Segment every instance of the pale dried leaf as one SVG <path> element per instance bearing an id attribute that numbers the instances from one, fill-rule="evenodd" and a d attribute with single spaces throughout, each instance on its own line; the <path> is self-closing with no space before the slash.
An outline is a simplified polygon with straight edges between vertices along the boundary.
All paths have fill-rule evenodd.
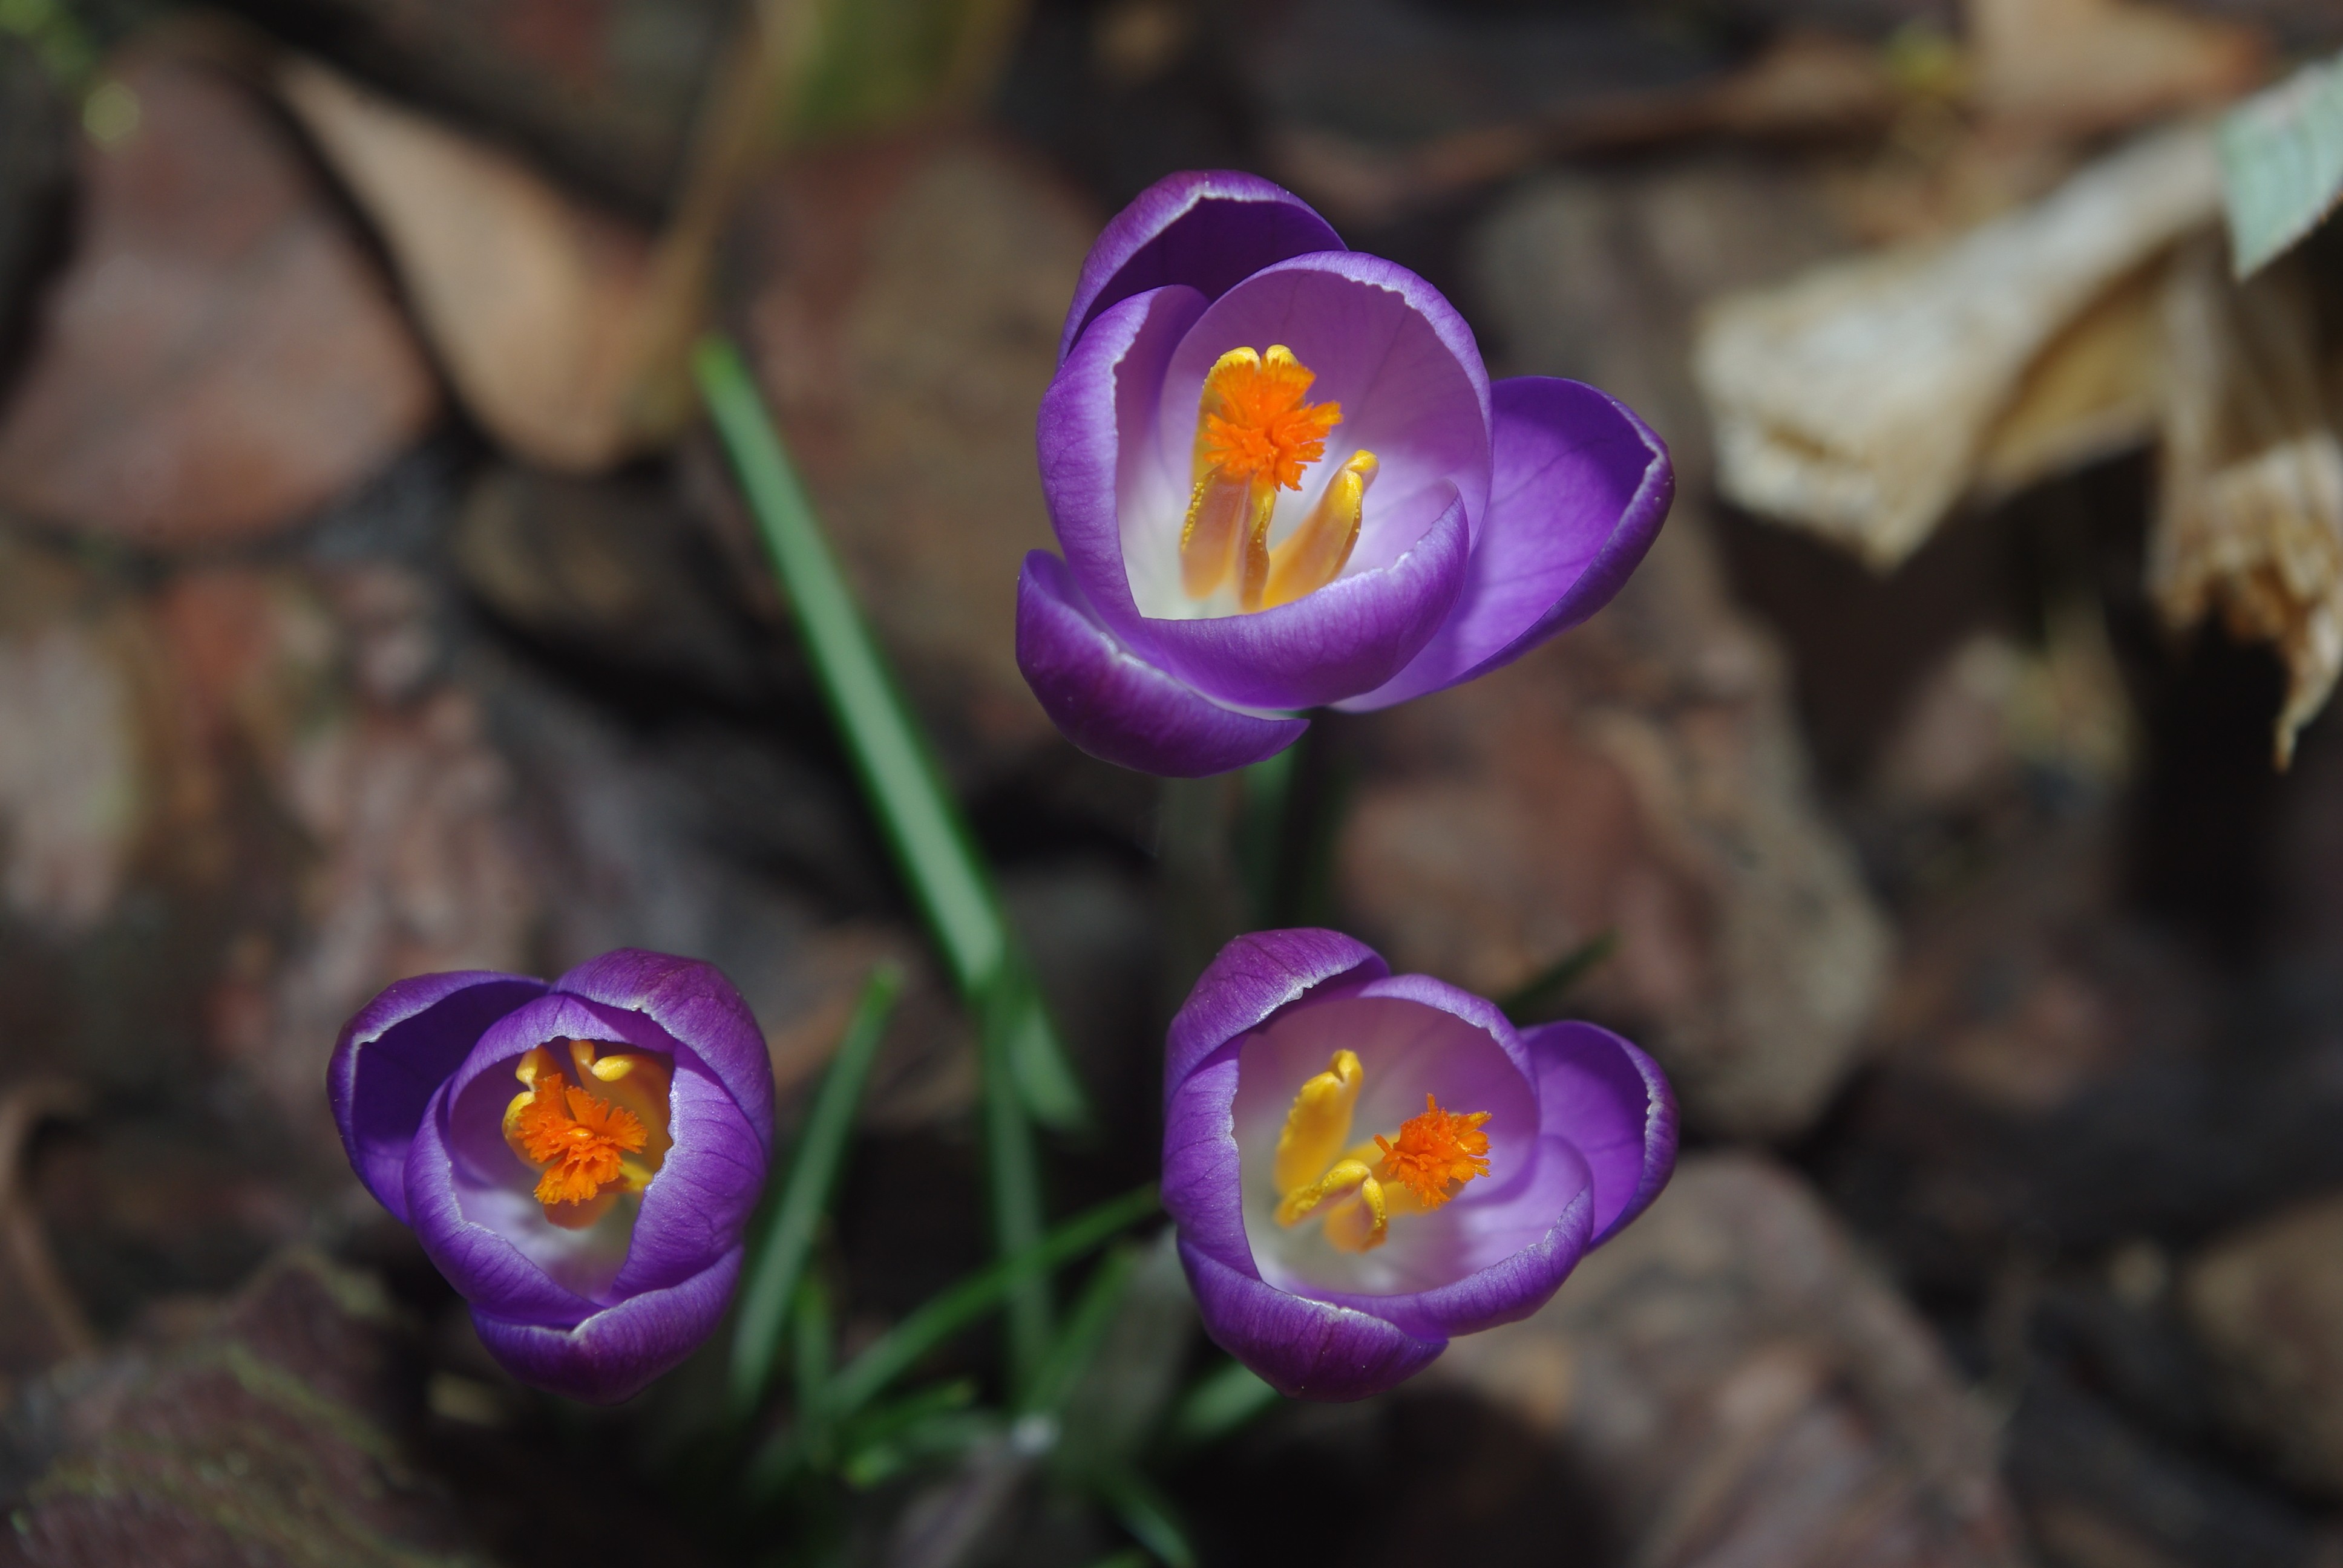
<path id="1" fill-rule="evenodd" d="M 1988 434 L 2045 347 L 2113 285 L 2217 214 L 2217 172 L 2208 136 L 2187 128 L 2151 136 L 2087 168 L 2042 201 L 1931 250 L 1899 250 L 1825 266 L 1775 289 L 1726 298 L 1704 317 L 1694 347 L 1694 373 L 1715 425 L 1721 488 L 1738 504 L 1807 528 L 1887 570 L 1912 554 L 1973 482 Z"/>
<path id="2" fill-rule="evenodd" d="M 2276 643 L 2288 670 L 2288 692 L 2275 729 L 2278 766 L 2288 765 L 2298 730 L 2322 708 L 2343 668 L 2343 453 L 2320 397 L 2311 307 L 2298 266 L 2281 266 L 2238 286 L 2225 276 L 2216 244 L 2195 246 L 2175 265 L 2165 299 L 2170 351 L 2161 501 L 2151 548 L 2150 588 L 2169 624 L 2186 628 L 2217 609 L 2233 637 Z"/>
<path id="3" fill-rule="evenodd" d="M 280 91 L 384 238 L 425 332 L 468 407 L 493 436 L 517 454 L 573 472 L 605 468 L 664 435 L 669 406 L 650 407 L 640 393 L 667 314 L 656 303 L 651 245 L 642 234 L 568 197 L 510 155 L 440 126 L 309 61 L 295 59 L 280 74 Z"/>
<path id="4" fill-rule="evenodd" d="M 2175 111 L 2224 103 L 2254 85 L 2266 70 L 2268 50 L 2265 37 L 2250 27 L 2127 0 L 1967 0 L 1966 15 L 1976 106 L 1992 120 L 2018 123 L 2036 135 L 2084 136 L 2141 123 Z"/>
<path id="5" fill-rule="evenodd" d="M 2002 498 L 2058 473 L 2145 445 L 2155 437 L 2162 412 L 2166 343 L 2161 313 L 2162 269 L 2152 265 L 2111 289 L 2059 334 L 2027 369 L 2010 404 L 1996 420 L 1978 460 L 1975 488 L 1981 498 Z"/>

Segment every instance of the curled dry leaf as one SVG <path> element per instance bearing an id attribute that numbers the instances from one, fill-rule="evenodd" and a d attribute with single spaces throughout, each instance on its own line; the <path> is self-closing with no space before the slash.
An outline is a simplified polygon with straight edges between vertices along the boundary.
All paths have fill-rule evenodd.
<path id="1" fill-rule="evenodd" d="M 2256 85 L 2268 66 L 2267 39 L 2251 27 L 2128 0 L 1968 0 L 1965 15 L 1971 44 L 1975 104 L 1990 120 L 2039 136 L 2087 136 L 2143 122 L 2178 110 L 2223 104 Z"/>
<path id="2" fill-rule="evenodd" d="M 225 73 L 156 48 L 116 61 L 111 75 L 138 106 L 134 127 L 109 144 L 84 137 L 80 147 L 81 229 L 73 256 L 38 325 L 35 352 L 0 426 L 0 503 L 45 519 L 165 548 L 223 544 L 268 534 L 347 489 L 414 440 L 436 415 L 435 381 L 380 277 L 279 128 Z"/>
<path id="3" fill-rule="evenodd" d="M 467 407 L 495 437 L 519 456 L 572 472 L 602 469 L 674 430 L 689 411 L 649 240 L 640 233 L 567 196 L 511 155 L 444 127 L 310 61 L 294 58 L 279 73 L 281 94 L 384 238 L 425 332 Z"/>
<path id="4" fill-rule="evenodd" d="M 2008 405 L 1995 422 L 1977 463 L 1973 487 L 1982 500 L 2001 498 L 2063 471 L 2146 445 L 2155 435 L 2162 417 L 2166 345 L 2161 307 L 2163 266 L 2156 262 L 2115 285 L 2060 332 L 2027 368 Z"/>
<path id="5" fill-rule="evenodd" d="M 2282 264 L 2237 286 L 2226 277 L 2218 242 L 2208 239 L 2187 251 L 2173 266 L 2163 301 L 2170 349 L 2163 448 L 2164 476 L 2150 560 L 2150 588 L 2168 623 L 2185 628 L 2217 608 L 2234 637 L 2276 643 L 2288 671 L 2288 690 L 2276 727 L 2275 755 L 2281 769 L 2290 760 L 2296 735 L 2325 703 L 2343 668 L 2343 447 L 2327 419 L 2314 354 L 2315 323 L 2298 264 Z"/>
<path id="6" fill-rule="evenodd" d="M 1810 529 L 1887 570 L 1912 554 L 1972 484 L 1989 436 L 2041 354 L 2094 300 L 2218 212 L 2218 170 L 2208 136 L 2197 129 L 2160 132 L 2087 168 L 2042 201 L 1934 249 L 1901 249 L 1823 267 L 1779 287 L 1724 299 L 1704 319 L 1694 348 L 1694 373 L 1715 425 L 1721 488 L 1738 504 Z"/>

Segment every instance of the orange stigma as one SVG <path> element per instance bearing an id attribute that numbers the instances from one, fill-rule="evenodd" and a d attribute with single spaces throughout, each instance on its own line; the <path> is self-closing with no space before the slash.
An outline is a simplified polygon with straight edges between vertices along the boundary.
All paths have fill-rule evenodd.
<path id="1" fill-rule="evenodd" d="M 1300 490 L 1303 468 L 1323 457 L 1325 435 L 1342 418 L 1340 403 L 1308 404 L 1302 401 L 1316 377 L 1282 346 L 1274 346 L 1262 357 L 1244 351 L 1222 357 L 1207 377 L 1199 441 L 1202 459 L 1230 480 L 1264 477 L 1275 487 Z"/>
<path id="2" fill-rule="evenodd" d="M 558 1070 L 538 1077 L 531 1101 L 520 1110 L 516 1129 L 528 1158 L 546 1166 L 534 1194 L 544 1204 L 588 1202 L 621 1178 L 621 1154 L 642 1152 L 649 1138 L 641 1121 L 624 1108 L 610 1104 L 568 1082 Z"/>
<path id="3" fill-rule="evenodd" d="M 1244 347 L 1223 353 L 1204 379 L 1192 458 L 1192 488 L 1179 542 L 1182 588 L 1192 599 L 1208 599 L 1233 579 L 1239 610 L 1248 614 L 1280 606 L 1323 586 L 1341 572 L 1359 538 L 1365 491 L 1377 468 L 1373 453 L 1355 452 L 1325 488 L 1307 518 L 1273 548 L 1269 539 L 1280 489 L 1302 490 L 1304 469 L 1324 458 L 1327 433 L 1343 418 L 1339 402 L 1307 403 L 1303 400 L 1316 376 L 1282 344 L 1262 351 Z"/>
<path id="4" fill-rule="evenodd" d="M 1479 1129 L 1492 1118 L 1489 1111 L 1458 1114 L 1440 1110 L 1433 1094 L 1426 1093 L 1427 1111 L 1403 1123 L 1396 1142 L 1377 1135 L 1373 1141 L 1383 1152 L 1382 1173 L 1386 1180 L 1406 1185 L 1426 1210 L 1440 1208 L 1453 1196 L 1448 1186 L 1453 1182 L 1461 1184 L 1489 1173 L 1488 1136 Z"/>
<path id="5" fill-rule="evenodd" d="M 515 1155 L 539 1172 L 534 1193 L 550 1222 L 567 1229 L 592 1228 L 625 1193 L 640 1193 L 658 1172 L 670 1146 L 670 1067 L 663 1059 L 602 1041 L 567 1040 L 532 1048 L 516 1062 L 515 1076 L 524 1087 L 509 1102 L 503 1116 L 503 1135 Z"/>

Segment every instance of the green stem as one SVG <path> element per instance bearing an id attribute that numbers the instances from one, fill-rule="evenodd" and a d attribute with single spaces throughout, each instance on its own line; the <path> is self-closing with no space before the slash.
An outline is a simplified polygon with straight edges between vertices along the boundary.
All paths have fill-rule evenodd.
<path id="1" fill-rule="evenodd" d="M 872 973 L 799 1137 L 789 1171 L 740 1300 L 732 1348 L 729 1410 L 736 1422 L 753 1416 L 769 1386 L 786 1316 L 842 1162 L 869 1075 L 902 982 L 901 970 L 886 963 Z"/>
<path id="2" fill-rule="evenodd" d="M 769 556 L 795 611 L 808 657 L 879 822 L 965 1000 L 978 1008 L 1005 979 L 1026 970 L 992 882 L 847 582 L 744 362 L 730 343 L 711 337 L 694 352 L 694 370 Z M 1034 1013 L 1019 1029 L 1020 1050 L 1010 1060 L 1020 1071 L 1020 1089 L 1034 1115 L 1052 1126 L 1073 1127 L 1087 1119 L 1083 1098 L 1031 988 L 1019 987 Z"/>

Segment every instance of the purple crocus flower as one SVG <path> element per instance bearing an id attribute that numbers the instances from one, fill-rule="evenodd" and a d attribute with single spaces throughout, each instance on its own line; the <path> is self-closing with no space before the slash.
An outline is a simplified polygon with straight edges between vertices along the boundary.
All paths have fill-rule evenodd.
<path id="1" fill-rule="evenodd" d="M 1299 736 L 1312 707 L 1374 709 L 1457 683 L 1508 662 L 1606 603 L 1645 552 L 1674 496 L 1665 447 L 1628 408 L 1593 387 L 1547 377 L 1490 382 L 1469 327 L 1435 289 L 1403 266 L 1351 250 L 1305 203 L 1264 180 L 1236 173 L 1186 173 L 1158 183 L 1111 221 L 1089 256 L 1066 321 L 1059 369 L 1040 409 L 1039 452 L 1045 498 L 1064 558 L 1030 554 L 1019 585 L 1018 660 L 1043 708 L 1075 744 L 1106 760 L 1169 776 L 1205 776 L 1266 758 Z"/>
<path id="2" fill-rule="evenodd" d="M 1250 934 L 1225 947 L 1199 981 L 1169 1030 L 1162 1192 L 1206 1328 L 1215 1341 L 1280 1391 L 1296 1398 L 1350 1401 L 1393 1387 L 1438 1357 L 1451 1337 L 1523 1318 L 1545 1302 L 1586 1251 L 1615 1234 L 1652 1201 L 1674 1171 L 1677 1121 L 1673 1093 L 1657 1066 L 1634 1045 L 1594 1025 L 1566 1021 L 1517 1030 L 1493 1004 L 1426 976 L 1393 976 L 1373 950 L 1332 930 L 1294 930 Z"/>
<path id="3" fill-rule="evenodd" d="M 713 966 L 684 958 L 624 949 L 593 960 L 552 982 L 483 970 L 432 974 L 395 982 L 343 1029 L 328 1068 L 328 1096 L 353 1169 L 378 1202 L 414 1230 L 432 1261 L 469 1303 L 481 1341 L 518 1380 L 594 1403 L 623 1401 L 686 1356 L 718 1323 L 741 1271 L 743 1228 L 765 1182 L 773 1131 L 773 1083 L 764 1040 L 742 998 Z"/>

